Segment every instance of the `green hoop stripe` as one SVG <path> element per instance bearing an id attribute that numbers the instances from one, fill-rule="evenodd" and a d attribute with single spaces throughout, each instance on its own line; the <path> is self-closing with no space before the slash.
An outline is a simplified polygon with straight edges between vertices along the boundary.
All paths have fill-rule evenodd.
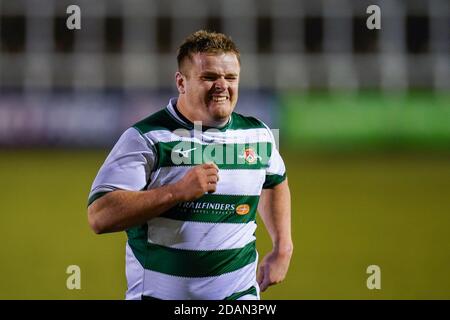
<path id="1" fill-rule="evenodd" d="M 89 197 L 88 202 L 88 206 L 90 206 L 93 202 L 102 197 L 112 191 L 107 191 L 105 192 L 99 192 L 94 194 Z"/>
<path id="2" fill-rule="evenodd" d="M 251 221 L 255 221 L 256 217 L 257 208 L 259 200 L 259 196 L 244 196 L 207 194 L 202 197 L 194 201 L 181 203 L 160 216 L 163 217 L 183 221 L 188 221 L 216 223 L 247 223 Z"/>
<path id="3" fill-rule="evenodd" d="M 143 135 L 151 131 L 158 130 L 164 130 L 173 131 L 182 127 L 178 122 L 174 121 L 172 117 L 166 109 L 162 109 L 154 114 L 134 124 L 133 127 L 139 131 Z"/>
<path id="4" fill-rule="evenodd" d="M 154 144 L 158 154 L 158 163 L 159 167 L 185 166 L 192 166 L 209 162 L 213 162 L 217 164 L 220 169 L 258 169 L 267 168 L 272 151 L 272 144 L 267 142 L 263 142 L 239 144 L 232 143 L 226 144 L 212 144 L 206 145 L 188 141 L 175 141 L 171 142 L 161 142 Z"/>
<path id="5" fill-rule="evenodd" d="M 240 292 L 237 292 L 223 299 L 224 300 L 236 300 L 246 295 L 252 295 L 257 296 L 257 292 L 255 287 L 253 286 L 248 289 Z M 146 295 L 141 295 L 141 299 L 144 300 L 163 300 L 152 296 Z"/>
<path id="6" fill-rule="evenodd" d="M 239 298 L 249 294 L 252 295 L 257 296 L 257 291 L 255 287 L 253 286 L 248 289 L 240 292 L 237 292 L 233 294 L 228 297 L 227 297 L 223 300 L 235 300 L 239 299 Z"/>
<path id="7" fill-rule="evenodd" d="M 285 180 L 287 176 L 285 172 L 283 175 L 275 175 L 277 174 L 270 175 L 266 175 L 266 177 L 265 181 L 263 185 L 263 189 L 269 189 L 274 187 L 279 184 Z"/>
<path id="8" fill-rule="evenodd" d="M 256 259 L 256 251 L 255 240 L 242 248 L 213 251 L 200 251 L 176 249 L 149 243 L 145 240 L 139 240 L 135 239 L 129 239 L 129 244 L 134 254 L 143 267 L 149 270 L 180 277 L 204 277 L 217 276 L 237 270 L 255 261 Z"/>

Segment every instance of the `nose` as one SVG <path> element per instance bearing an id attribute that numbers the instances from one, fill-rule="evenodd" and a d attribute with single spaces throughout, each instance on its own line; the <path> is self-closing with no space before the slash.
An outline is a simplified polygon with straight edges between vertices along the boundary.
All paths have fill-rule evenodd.
<path id="1" fill-rule="evenodd" d="M 217 90 L 222 91 L 227 89 L 228 84 L 226 80 L 222 77 L 218 77 L 214 83 L 214 88 Z"/>

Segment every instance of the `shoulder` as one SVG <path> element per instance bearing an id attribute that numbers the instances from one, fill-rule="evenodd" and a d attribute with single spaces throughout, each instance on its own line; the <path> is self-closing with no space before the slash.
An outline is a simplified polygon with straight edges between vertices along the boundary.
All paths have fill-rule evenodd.
<path id="1" fill-rule="evenodd" d="M 255 117 L 247 116 L 234 112 L 232 114 L 232 118 L 231 129 L 268 129 L 267 125 L 263 122 Z"/>
<path id="2" fill-rule="evenodd" d="M 161 130 L 167 130 L 172 131 L 179 128 L 180 126 L 169 114 L 166 108 L 161 110 L 135 123 L 132 127 L 133 128 L 143 135 L 152 131 Z"/>
<path id="3" fill-rule="evenodd" d="M 241 114 L 233 112 L 232 124 L 230 129 L 235 130 L 245 130 L 248 134 L 252 135 L 256 135 L 260 141 L 266 141 L 275 144 L 275 137 L 271 128 L 261 120 L 257 118 L 249 116 L 245 116 Z"/>

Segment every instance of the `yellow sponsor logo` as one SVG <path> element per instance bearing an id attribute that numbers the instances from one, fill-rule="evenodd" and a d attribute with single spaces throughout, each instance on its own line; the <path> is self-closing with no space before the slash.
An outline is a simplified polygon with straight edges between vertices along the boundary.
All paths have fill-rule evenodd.
<path id="1" fill-rule="evenodd" d="M 244 215 L 248 213 L 249 213 L 250 209 L 250 206 L 247 204 L 242 204 L 238 206 L 237 205 L 236 212 L 236 213 L 240 215 Z"/>

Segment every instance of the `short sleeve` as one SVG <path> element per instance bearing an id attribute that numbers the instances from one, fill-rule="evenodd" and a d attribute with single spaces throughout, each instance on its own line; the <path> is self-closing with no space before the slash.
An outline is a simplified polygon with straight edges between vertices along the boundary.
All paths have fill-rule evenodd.
<path id="1" fill-rule="evenodd" d="M 104 163 L 101 167 L 93 183 L 91 190 L 89 194 L 88 205 L 107 193 L 118 189 L 125 190 L 136 191 L 143 190 L 147 184 L 156 161 L 156 156 L 152 142 L 140 134 L 136 129 L 132 127 L 126 130 L 121 136 L 109 154 Z"/>
<path id="2" fill-rule="evenodd" d="M 286 179 L 286 170 L 284 162 L 277 148 L 274 137 L 270 129 L 266 126 L 269 132 L 271 138 L 272 150 L 270 158 L 268 163 L 268 167 L 266 169 L 266 174 L 265 181 L 263 185 L 263 189 L 269 189 L 274 187 L 282 182 Z"/>

